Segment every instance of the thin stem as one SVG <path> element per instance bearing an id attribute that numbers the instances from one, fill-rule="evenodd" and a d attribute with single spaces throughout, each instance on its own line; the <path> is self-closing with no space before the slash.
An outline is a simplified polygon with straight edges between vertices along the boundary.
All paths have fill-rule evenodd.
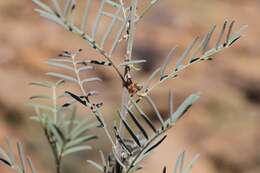
<path id="1" fill-rule="evenodd" d="M 41 124 L 43 129 L 44 129 L 44 133 L 51 148 L 52 152 L 55 162 L 56 169 L 56 173 L 62 173 L 61 168 L 61 155 L 59 155 L 57 150 L 55 141 L 53 140 L 51 136 L 50 137 L 48 131 L 46 127 L 46 123 L 43 123 Z M 53 108 L 54 124 L 57 124 L 57 97 L 56 86 L 54 86 L 56 85 L 52 86 L 52 92 Z"/>
<path id="2" fill-rule="evenodd" d="M 56 169 L 57 173 L 61 173 L 62 172 L 61 169 L 62 160 L 62 156 L 66 143 L 62 145 L 61 151 L 57 159 L 58 163 L 57 161 Z"/>
<path id="3" fill-rule="evenodd" d="M 170 74 L 166 77 L 161 80 L 159 80 L 150 87 L 145 91 L 144 95 L 147 95 L 149 93 L 155 88 L 161 84 L 165 81 L 169 79 L 171 79 L 177 77 L 179 73 L 183 71 L 187 68 L 196 63 L 197 63 L 201 62 L 205 60 L 210 56 L 206 53 L 200 57 L 199 58 L 198 60 L 191 63 L 185 64 L 187 65 L 182 65 L 181 67 L 176 69 Z M 216 52 L 214 54 L 219 52 L 220 51 L 222 50 L 216 50 Z M 224 48 L 223 46 L 222 48 Z"/>
<path id="4" fill-rule="evenodd" d="M 129 23 L 128 34 L 129 34 L 127 42 L 127 48 L 126 52 L 125 61 L 130 61 L 132 57 L 133 44 L 134 40 L 135 28 L 135 18 L 137 6 L 137 0 L 132 0 L 131 6 Z M 122 98 L 121 109 L 120 113 L 123 119 L 125 119 L 127 114 L 127 109 L 126 111 L 125 105 L 127 105 L 129 100 L 127 87 L 126 89 L 124 86 L 123 91 Z M 124 135 L 124 126 L 122 121 L 120 121 L 119 130 L 119 134 L 123 139 Z M 130 70 L 129 66 L 125 66 L 125 72 L 124 79 L 125 81 L 129 74 L 130 76 Z M 120 148 L 119 143 L 117 149 L 117 150 L 121 150 L 118 148 Z"/>
<path id="5" fill-rule="evenodd" d="M 46 127 L 42 127 L 44 128 L 44 132 L 48 142 L 50 146 L 54 157 L 56 169 L 56 173 L 61 173 L 60 161 L 57 154 L 56 145 L 52 140 L 49 135 L 47 131 L 47 128 Z"/>
<path id="6" fill-rule="evenodd" d="M 135 30 L 136 28 L 135 23 L 136 25 L 135 21 L 137 6 L 137 0 L 132 0 L 130 10 L 129 26 L 128 25 L 127 32 L 128 36 L 126 52 L 125 61 L 130 61 L 132 58 L 132 53 L 134 40 Z M 122 100 L 120 113 L 122 117 L 122 119 L 126 119 L 127 113 L 127 109 L 126 111 L 125 105 L 127 105 L 129 101 L 129 99 L 128 95 L 129 95 L 128 91 L 127 86 L 123 87 Z M 130 76 L 130 68 L 129 66 L 125 66 L 124 73 L 124 81 L 127 81 Z M 124 128 L 125 128 L 122 120 L 121 119 L 119 126 L 119 134 L 123 139 L 124 137 Z M 122 149 L 118 141 L 117 140 L 116 151 L 116 155 L 117 153 L 119 157 L 120 156 L 122 155 Z M 118 163 L 114 166 L 120 166 L 120 164 Z"/>
<path id="7" fill-rule="evenodd" d="M 84 96 L 87 96 L 87 94 L 82 83 L 79 72 L 77 68 L 77 64 L 75 60 L 76 54 L 72 56 L 72 59 L 73 67 L 75 70 L 76 77 L 78 82 L 78 84 L 80 88 L 80 89 Z M 115 145 L 111 136 L 109 132 L 107 127 L 106 122 L 105 122 L 103 117 L 99 110 L 100 109 L 96 109 L 92 110 L 92 113 L 98 116 L 99 117 L 100 117 L 104 127 L 103 128 L 105 132 L 106 135 L 110 141 L 113 147 L 115 146 Z"/>

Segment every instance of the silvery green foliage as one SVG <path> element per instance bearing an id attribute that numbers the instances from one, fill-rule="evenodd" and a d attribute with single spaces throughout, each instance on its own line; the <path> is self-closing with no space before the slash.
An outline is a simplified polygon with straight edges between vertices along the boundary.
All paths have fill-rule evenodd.
<path id="1" fill-rule="evenodd" d="M 131 71 L 140 70 L 135 66 L 141 63 L 145 63 L 145 60 L 135 60 L 132 56 L 136 27 L 141 20 L 160 0 L 147 0 L 147 5 L 143 8 L 138 5 L 138 0 L 132 0 L 127 3 L 122 0 L 115 1 L 109 0 L 86 0 L 82 12 L 76 0 L 31 0 L 38 6 L 35 10 L 39 15 L 57 24 L 65 29 L 81 38 L 104 58 L 104 62 L 96 59 L 79 59 L 82 49 L 75 51 L 64 51 L 55 58 L 50 59 L 45 63 L 62 71 L 56 71 L 48 72 L 47 75 L 59 80 L 55 83 L 45 82 L 31 83 L 35 85 L 48 88 L 52 91 L 52 95 L 42 95 L 32 96 L 31 99 L 47 99 L 53 102 L 51 106 L 37 102 L 31 104 L 34 108 L 36 112 L 36 116 L 32 118 L 41 123 L 52 149 L 58 173 L 62 173 L 61 164 L 62 158 L 66 155 L 83 150 L 92 148 L 84 143 L 96 138 L 97 136 L 85 133 L 90 129 L 96 127 L 102 129 L 111 145 L 111 152 L 106 154 L 100 151 L 101 164 L 90 160 L 86 161 L 102 173 L 131 173 L 143 168 L 140 162 L 147 157 L 165 140 L 167 136 L 166 132 L 176 124 L 184 115 L 199 97 L 198 93 L 190 94 L 175 110 L 173 107 L 173 93 L 169 92 L 168 106 L 169 105 L 168 117 L 164 120 L 151 96 L 153 89 L 159 86 L 164 82 L 177 77 L 180 72 L 194 64 L 208 60 L 212 60 L 214 55 L 223 50 L 232 46 L 235 42 L 241 38 L 242 32 L 247 26 L 240 27 L 242 28 L 233 34 L 234 21 L 229 23 L 225 21 L 220 32 L 216 34 L 215 42 L 213 39 L 216 28 L 214 25 L 210 30 L 202 39 L 196 38 L 191 41 L 178 59 L 173 67 L 168 67 L 168 65 L 176 54 L 178 50 L 178 46 L 173 47 L 163 62 L 149 77 L 146 81 L 140 82 L 134 81 L 131 75 Z M 121 110 L 115 112 L 119 118 L 119 122 L 115 121 L 113 127 L 109 127 L 103 117 L 102 107 L 106 105 L 102 102 L 94 102 L 93 99 L 97 92 L 96 91 L 88 90 L 86 86 L 91 82 L 101 81 L 100 77 L 86 77 L 89 71 L 93 70 L 94 66 L 106 66 L 112 68 L 116 72 L 122 83 L 123 89 Z M 195 156 L 193 160 L 184 168 L 184 158 L 185 154 L 184 152 L 179 155 L 175 165 L 174 173 L 189 173 L 198 156 Z M 77 118 L 75 114 L 75 106 L 78 102 L 91 112 L 96 121 L 94 122 L 85 121 Z M 115 52 L 121 43 L 126 43 L 125 59 L 117 64 L 113 61 Z M 154 111 L 158 119 L 159 125 L 152 121 L 144 110 L 141 103 L 146 101 Z M 58 95 L 56 89 L 61 86 L 64 82 L 77 84 L 80 92 L 73 91 L 65 86 L 65 93 Z M 94 23 L 90 24 L 89 18 L 94 2 L 98 5 Z M 69 98 L 60 105 L 58 104 L 58 100 L 65 97 Z M 105 17 L 111 19 L 108 24 L 102 20 Z M 101 32 L 101 27 L 105 28 L 105 32 Z M 2 161 L 8 164 L 8 160 L 3 159 Z M 106 11 L 107 8 L 114 9 L 110 11 Z M 166 168 L 162 171 L 166 173 Z M 113 133 L 110 132 L 112 128 Z M 126 131 L 128 135 L 124 134 Z"/>
<path id="2" fill-rule="evenodd" d="M 40 123 L 44 131 L 46 137 L 51 147 L 57 168 L 57 172 L 61 172 L 61 165 L 63 157 L 78 152 L 85 150 L 90 150 L 93 148 L 91 146 L 86 144 L 86 142 L 97 139 L 97 135 L 87 134 L 89 130 L 98 126 L 98 124 L 94 122 L 91 122 L 87 119 L 83 119 L 76 116 L 76 108 L 72 106 L 73 101 L 59 106 L 59 100 L 67 96 L 68 95 L 65 93 L 58 94 L 58 88 L 64 84 L 65 80 L 60 80 L 56 83 L 46 82 L 34 82 L 29 84 L 35 86 L 44 88 L 49 89 L 51 94 L 37 95 L 31 96 L 30 99 L 33 100 L 30 104 L 35 110 L 36 115 L 31 118 Z M 51 102 L 51 105 L 46 104 L 46 101 L 44 104 L 38 101 L 37 102 L 34 100 L 47 100 Z"/>
<path id="3" fill-rule="evenodd" d="M 0 162 L 1 162 L 9 167 L 18 173 L 37 173 L 37 172 L 33 164 L 31 159 L 25 155 L 23 146 L 21 142 L 17 142 L 17 152 L 19 157 L 19 161 L 17 161 L 15 157 L 15 153 L 13 150 L 13 146 L 10 140 L 7 137 L 6 142 L 6 150 L 0 146 Z"/>
<path id="4" fill-rule="evenodd" d="M 178 158 L 177 158 L 174 166 L 174 170 L 171 172 L 176 173 L 190 173 L 191 170 L 194 165 L 198 159 L 199 157 L 199 155 L 195 155 L 191 161 L 190 161 L 188 165 L 184 167 L 185 153 L 185 151 L 183 151 L 183 152 L 179 154 Z M 163 172 L 163 173 L 167 173 L 167 171 L 166 167 L 164 167 Z"/>

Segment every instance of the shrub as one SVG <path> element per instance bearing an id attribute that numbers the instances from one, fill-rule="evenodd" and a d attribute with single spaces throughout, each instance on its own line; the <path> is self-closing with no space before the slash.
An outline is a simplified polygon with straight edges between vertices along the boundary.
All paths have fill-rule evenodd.
<path id="1" fill-rule="evenodd" d="M 167 120 L 163 119 L 156 105 L 150 95 L 152 91 L 166 81 L 174 79 L 185 69 L 197 63 L 213 59 L 215 54 L 233 45 L 241 37 L 241 33 L 247 26 L 243 26 L 238 32 L 232 33 L 234 21 L 230 22 L 225 21 L 213 44 L 209 44 L 212 39 L 216 26 L 212 27 L 208 33 L 201 39 L 197 38 L 193 39 L 178 59 L 173 67 L 167 67 L 178 50 L 177 46 L 172 49 L 159 67 L 149 77 L 143 84 L 137 82 L 133 72 L 139 70 L 138 65 L 147 62 L 143 59 L 134 59 L 132 55 L 136 28 L 138 24 L 149 11 L 157 4 L 160 0 L 149 0 L 144 7 L 139 7 L 138 0 L 132 0 L 125 4 L 122 0 L 117 1 L 107 0 L 94 1 L 88 0 L 83 10 L 78 5 L 75 0 L 67 0 L 63 3 L 57 0 L 52 0 L 47 3 L 40 0 L 32 0 L 38 7 L 34 10 L 40 15 L 81 38 L 99 54 L 104 58 L 104 60 L 80 58 L 80 54 L 83 50 L 61 52 L 56 58 L 52 58 L 47 61 L 48 65 L 63 70 L 62 72 L 50 72 L 46 74 L 58 80 L 54 83 L 47 81 L 30 83 L 32 85 L 49 89 L 51 94 L 40 94 L 32 96 L 30 105 L 34 108 L 36 115 L 31 118 L 40 124 L 51 147 L 55 162 L 57 173 L 62 173 L 62 162 L 64 157 L 85 150 L 93 149 L 87 142 L 98 139 L 96 134 L 91 134 L 89 130 L 97 128 L 102 129 L 111 145 L 111 151 L 106 155 L 100 150 L 101 164 L 88 159 L 88 163 L 100 171 L 106 173 L 131 173 L 143 168 L 139 163 L 151 154 L 167 137 L 166 132 L 177 123 L 200 96 L 199 93 L 194 93 L 187 97 L 177 109 L 173 111 L 173 99 L 172 92 L 169 92 L 169 110 Z M 107 104 L 95 101 L 97 91 L 87 90 L 86 86 L 92 82 L 101 81 L 100 77 L 86 77 L 85 73 L 94 70 L 95 66 L 106 67 L 114 70 L 121 82 L 122 88 L 122 98 L 121 109 L 115 112 L 120 120 L 114 122 L 113 127 L 108 126 L 104 118 L 104 113 L 101 109 Z M 19 173 L 36 172 L 30 159 L 26 159 L 21 142 L 17 144 L 20 159 L 20 163 L 15 161 L 10 142 L 7 140 L 8 151 L 0 150 L 0 161 L 14 169 Z M 185 152 L 182 152 L 177 158 L 174 172 L 188 173 L 197 159 L 198 155 L 185 167 L 183 167 Z M 95 117 L 95 121 L 77 116 L 75 104 L 80 104 Z M 158 119 L 159 125 L 155 124 L 145 112 L 141 104 L 144 100 L 150 105 Z M 114 55 L 119 46 L 125 44 L 125 54 L 118 65 L 114 60 Z M 99 7 L 93 24 L 89 24 L 89 17 L 90 11 L 93 7 L 93 3 L 97 3 Z M 76 84 L 81 92 L 72 91 L 69 87 L 64 86 L 65 82 Z M 109 23 L 102 21 L 103 17 L 109 18 Z M 100 32 L 101 27 L 106 28 L 104 32 Z M 42 99 L 50 102 L 37 101 Z M 91 25 L 91 32 L 87 30 Z M 28 163 L 30 170 L 26 169 Z M 162 171 L 166 173 L 166 167 Z"/>

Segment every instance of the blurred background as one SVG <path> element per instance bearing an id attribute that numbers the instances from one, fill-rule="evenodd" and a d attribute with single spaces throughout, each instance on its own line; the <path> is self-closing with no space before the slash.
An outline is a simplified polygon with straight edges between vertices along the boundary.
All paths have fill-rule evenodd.
<path id="1" fill-rule="evenodd" d="M 187 151 L 188 156 L 187 161 L 198 152 L 202 155 L 192 172 L 209 173 L 260 173 L 260 78 L 260 51 L 259 47 L 260 27 L 258 20 L 260 16 L 260 2 L 255 0 L 163 0 L 139 24 L 135 41 L 134 57 L 147 57 L 148 62 L 141 71 L 135 74 L 141 76 L 137 79 L 142 81 L 155 69 L 159 66 L 163 59 L 174 45 L 179 45 L 182 51 L 193 37 L 205 35 L 213 24 L 218 24 L 218 32 L 225 20 L 236 20 L 235 30 L 245 24 L 250 25 L 244 37 L 235 45 L 221 53 L 212 61 L 195 65 L 183 73 L 177 78 L 168 82 L 153 92 L 152 96 L 163 114 L 167 117 L 167 91 L 172 88 L 175 96 L 174 101 L 176 106 L 181 103 L 186 96 L 195 91 L 199 91 L 203 94 L 201 98 L 186 115 L 168 134 L 168 139 L 144 162 L 145 168 L 140 173 L 160 173 L 165 164 L 170 171 L 173 167 L 178 154 L 183 150 Z M 31 156 L 39 172 L 49 173 L 54 172 L 53 160 L 50 150 L 39 125 L 28 118 L 34 114 L 33 110 L 26 105 L 30 96 L 41 91 L 28 85 L 31 81 L 40 81 L 48 78 L 44 75 L 49 69 L 43 61 L 58 54 L 63 50 L 75 50 L 79 48 L 84 48 L 83 57 L 91 57 L 96 56 L 95 52 L 78 37 L 65 31 L 57 25 L 43 19 L 33 12 L 34 5 L 28 0 L 0 0 L 0 77 L 1 81 L 0 88 L 0 144 L 4 145 L 4 137 L 10 137 L 14 143 L 20 139 L 24 144 L 27 154 Z M 116 78 L 114 71 L 108 68 L 97 68 L 96 73 L 104 80 L 104 84 L 96 86 L 100 93 L 106 107 L 103 112 L 108 121 L 112 121 L 120 102 L 121 86 L 120 80 Z M 85 160 L 92 158 L 98 161 L 96 157 L 100 148 L 109 151 L 110 144 L 102 139 L 94 143 L 94 150 L 71 157 L 65 160 L 64 173 L 75 172 L 79 173 L 88 172 L 96 172 L 87 165 Z M 11 172 L 4 165 L 0 165 L 0 172 L 7 173 Z M 117 52 L 118 62 L 123 50 Z M 79 114 L 87 116 L 82 109 Z M 102 138 L 102 134 L 98 135 Z"/>

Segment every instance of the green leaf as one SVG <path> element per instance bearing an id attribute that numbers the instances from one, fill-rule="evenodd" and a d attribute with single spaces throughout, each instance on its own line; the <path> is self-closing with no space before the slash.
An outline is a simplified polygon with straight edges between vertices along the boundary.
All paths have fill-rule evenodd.
<path id="1" fill-rule="evenodd" d="M 76 127 L 72 129 L 71 134 L 71 138 L 74 139 L 81 135 L 89 130 L 98 126 L 98 124 L 96 123 L 90 123 L 86 120 L 82 120 Z"/>
<path id="2" fill-rule="evenodd" d="M 97 77 L 93 77 L 91 78 L 87 78 L 82 80 L 81 83 L 84 84 L 90 82 L 103 81 L 99 78 Z"/>
<path id="3" fill-rule="evenodd" d="M 183 173 L 184 162 L 185 158 L 185 153 L 186 155 L 185 151 L 183 151 L 180 156 L 180 160 L 179 171 L 181 173 Z"/>
<path id="4" fill-rule="evenodd" d="M 88 141 L 95 139 L 97 139 L 97 136 L 93 135 L 88 135 L 90 136 L 83 136 L 76 139 L 71 140 L 70 142 L 66 143 L 65 148 L 68 148 L 73 147 L 77 145 L 79 145 Z"/>
<path id="5" fill-rule="evenodd" d="M 59 18 L 55 15 L 54 15 L 51 13 L 49 13 L 40 9 L 34 9 L 34 11 L 38 13 L 41 17 L 46 18 L 48 20 L 53 21 L 53 22 L 62 26 L 66 26 L 64 24 L 60 19 L 61 18 Z"/>
<path id="6" fill-rule="evenodd" d="M 176 64 L 176 67 L 174 68 L 178 69 L 181 65 L 182 67 L 182 64 L 185 59 L 189 54 L 190 52 L 193 48 L 197 42 L 198 41 L 198 37 L 196 37 L 196 38 L 191 41 L 191 42 L 185 50 L 178 60 Z"/>
<path id="7" fill-rule="evenodd" d="M 157 76 L 161 69 L 161 67 L 158 68 L 150 75 L 148 79 L 145 83 L 144 86 L 144 87 L 145 92 L 148 88 L 152 80 Z"/>
<path id="8" fill-rule="evenodd" d="M 131 101 L 134 105 L 136 109 L 140 114 L 141 116 L 151 129 L 155 132 L 156 132 L 156 129 L 155 124 L 154 126 L 152 122 L 147 115 L 143 112 L 141 108 L 136 102 L 131 99 Z"/>
<path id="9" fill-rule="evenodd" d="M 55 125 L 51 123 L 48 123 L 48 130 L 50 130 L 54 136 L 53 136 L 58 144 L 61 146 L 63 145 L 66 139 L 65 138 L 63 134 L 59 128 Z"/>
<path id="10" fill-rule="evenodd" d="M 121 147 L 129 154 L 131 154 L 131 151 L 124 140 L 124 138 L 123 140 L 119 133 L 118 129 L 114 123 L 115 136 L 118 143 L 118 145 L 119 143 Z"/>
<path id="11" fill-rule="evenodd" d="M 62 153 L 62 157 L 63 156 L 69 155 L 73 153 L 82 151 L 87 150 L 91 150 L 92 148 L 93 147 L 86 145 L 82 145 L 84 146 L 78 146 L 71 148 L 68 149 Z"/>
<path id="12" fill-rule="evenodd" d="M 121 5 L 120 4 L 110 0 L 106 0 L 106 4 L 107 3 L 113 7 L 117 8 L 121 8 Z"/>
<path id="13" fill-rule="evenodd" d="M 229 38 L 229 40 L 228 45 L 231 46 L 236 40 L 240 38 L 242 33 L 248 28 L 248 25 L 246 25 L 242 26 L 239 30 L 240 31 L 238 31 Z"/>
<path id="14" fill-rule="evenodd" d="M 228 46 L 228 44 L 232 31 L 235 21 L 233 20 L 230 24 L 228 30 L 228 32 L 226 37 L 225 46 Z"/>
<path id="15" fill-rule="evenodd" d="M 31 159 L 30 158 L 26 159 L 28 160 L 28 163 L 31 170 L 31 173 L 37 173 L 37 172 L 33 164 Z"/>
<path id="16" fill-rule="evenodd" d="M 86 27 L 88 22 L 88 19 L 90 8 L 92 4 L 93 0 L 88 0 L 86 5 L 84 11 L 83 17 L 81 23 L 81 29 L 84 33 L 86 31 Z"/>
<path id="17" fill-rule="evenodd" d="M 50 76 L 55 77 L 69 81 L 77 83 L 78 82 L 76 78 L 66 75 L 58 73 L 50 72 L 48 72 L 47 75 Z"/>
<path id="18" fill-rule="evenodd" d="M 56 11 L 59 15 L 62 15 L 62 11 L 59 3 L 58 0 L 52 0 L 52 3 Z"/>
<path id="19" fill-rule="evenodd" d="M 222 29 L 218 37 L 218 39 L 216 45 L 216 49 L 218 49 L 220 45 L 222 39 L 226 29 L 227 23 L 227 21 L 225 21 L 223 25 Z"/>
<path id="20" fill-rule="evenodd" d="M 74 72 L 74 68 L 68 65 L 63 64 L 56 62 L 54 62 L 50 60 L 46 62 L 48 65 L 61 68 L 64 69 L 70 70 L 70 71 Z"/>
<path id="21" fill-rule="evenodd" d="M 12 147 L 12 143 L 10 142 L 9 138 L 6 138 L 6 143 L 8 151 L 7 149 L 7 151 L 8 157 L 12 166 L 13 165 L 15 164 L 15 157 L 13 153 Z"/>
<path id="22" fill-rule="evenodd" d="M 33 83 L 29 83 L 29 85 L 38 86 L 48 88 L 52 88 L 52 85 L 50 83 L 46 82 L 31 82 Z"/>
<path id="23" fill-rule="evenodd" d="M 184 164 L 180 162 L 183 162 L 185 156 L 185 152 L 184 151 L 180 153 L 177 158 L 175 164 L 174 168 L 173 173 L 178 173 L 178 170 L 181 164 Z M 179 172 L 179 173 L 183 173 L 181 171 L 181 168 Z"/>
<path id="24" fill-rule="evenodd" d="M 106 160 L 104 154 L 102 150 L 99 150 L 102 162 L 103 166 L 106 166 Z"/>
<path id="25" fill-rule="evenodd" d="M 197 93 L 190 95 L 189 97 L 185 99 L 185 100 L 178 108 L 171 116 L 171 122 L 172 124 L 176 123 L 177 120 L 183 116 L 186 112 L 192 105 L 193 103 L 199 99 L 200 95 Z"/>
<path id="26" fill-rule="evenodd" d="M 186 167 L 182 173 L 190 173 L 191 170 L 197 161 L 199 157 L 198 153 L 192 160 L 187 167 Z"/>
<path id="27" fill-rule="evenodd" d="M 209 43 L 216 28 L 216 25 L 213 25 L 213 26 L 206 36 L 204 40 L 202 42 L 202 51 L 204 54 L 207 50 Z M 199 49 L 197 50 L 200 50 L 200 46 Z"/>
<path id="28" fill-rule="evenodd" d="M 149 139 L 148 135 L 141 123 L 136 117 L 130 109 L 128 109 L 125 105 L 125 108 L 132 119 L 136 125 L 140 130 L 146 139 Z"/>
<path id="29" fill-rule="evenodd" d="M 112 32 L 112 30 L 116 23 L 118 18 L 119 18 L 120 13 L 121 9 L 120 7 L 116 12 L 114 16 L 112 13 L 112 22 L 111 20 L 110 24 L 106 30 L 106 31 L 102 38 L 100 46 L 103 47 L 105 43 L 111 34 Z M 105 14 L 107 13 L 102 12 Z"/>
<path id="30" fill-rule="evenodd" d="M 59 80 L 55 83 L 55 87 L 58 87 L 62 86 L 65 82 L 65 80 Z M 55 88 L 55 89 L 56 89 L 57 88 Z"/>
<path id="31" fill-rule="evenodd" d="M 94 39 L 95 37 L 97 32 L 98 32 L 100 22 L 102 15 L 102 13 L 106 0 L 100 0 L 102 1 L 99 8 L 98 13 L 94 22 L 93 28 L 92 30 L 92 34 L 91 36 L 94 41 Z"/>
<path id="32" fill-rule="evenodd" d="M 151 105 L 155 112 L 162 126 L 164 123 L 164 121 L 158 109 L 153 101 L 150 96 L 146 95 L 146 97 L 145 97 L 149 104 Z"/>
<path id="33" fill-rule="evenodd" d="M 52 96 L 46 95 L 33 95 L 35 96 L 31 96 L 30 99 L 52 99 Z"/>
<path id="34" fill-rule="evenodd" d="M 137 136 L 136 136 L 134 132 L 129 125 L 123 118 L 119 112 L 118 113 L 118 114 L 121 120 L 126 128 L 128 132 L 139 147 L 141 147 L 141 144 Z"/>
<path id="35" fill-rule="evenodd" d="M 87 162 L 93 166 L 98 170 L 102 172 L 104 172 L 104 170 L 103 166 L 91 160 L 87 160 Z"/>
<path id="36" fill-rule="evenodd" d="M 46 105 L 45 105 L 38 103 L 31 103 L 33 102 L 27 104 L 32 107 L 41 109 L 51 111 L 55 111 L 53 107 Z"/>
<path id="37" fill-rule="evenodd" d="M 0 162 L 1 162 L 9 166 L 10 167 L 12 167 L 11 163 L 6 159 L 1 157 L 0 155 Z"/>
<path id="38" fill-rule="evenodd" d="M 73 63 L 73 61 L 69 59 L 56 58 L 52 58 L 47 61 L 58 62 L 69 63 Z"/>
<path id="39" fill-rule="evenodd" d="M 68 16 L 69 13 L 72 9 L 73 5 L 75 5 L 75 0 L 67 0 L 65 6 L 63 13 L 64 18 L 65 17 Z"/>
<path id="40" fill-rule="evenodd" d="M 93 69 L 93 66 L 84 66 L 82 67 L 81 67 L 77 69 L 79 73 L 80 72 L 91 70 Z"/>
<path id="41" fill-rule="evenodd" d="M 118 65 L 121 66 L 125 66 L 137 64 L 144 63 L 147 61 L 145 60 L 134 60 L 130 61 L 127 61 L 120 64 Z"/>
<path id="42" fill-rule="evenodd" d="M 1 158 L 8 161 L 9 164 L 10 162 L 8 156 L 8 155 L 0 146 L 0 158 Z"/>
<path id="43" fill-rule="evenodd" d="M 117 32 L 117 33 L 115 37 L 109 53 L 109 56 L 113 56 L 112 55 L 115 51 L 118 45 L 122 35 L 125 29 L 128 22 L 129 15 L 127 19 L 127 20 L 124 21 L 124 23 L 122 23 L 118 31 Z"/>
<path id="44" fill-rule="evenodd" d="M 170 62 L 170 61 L 173 57 L 176 52 L 177 52 L 178 48 L 177 46 L 171 49 L 171 50 L 165 59 L 160 69 L 160 78 L 162 79 L 164 75 L 165 71 L 165 70 L 167 66 Z"/>
<path id="45" fill-rule="evenodd" d="M 167 135 L 164 136 L 157 142 L 151 146 L 145 151 L 144 155 L 148 153 L 154 149 L 158 146 L 166 139 Z"/>
<path id="46" fill-rule="evenodd" d="M 44 3 L 40 0 L 32 0 L 33 4 L 34 3 L 44 10 L 50 13 L 52 13 L 54 12 L 50 9 L 52 8 L 48 8 L 50 7 Z"/>

